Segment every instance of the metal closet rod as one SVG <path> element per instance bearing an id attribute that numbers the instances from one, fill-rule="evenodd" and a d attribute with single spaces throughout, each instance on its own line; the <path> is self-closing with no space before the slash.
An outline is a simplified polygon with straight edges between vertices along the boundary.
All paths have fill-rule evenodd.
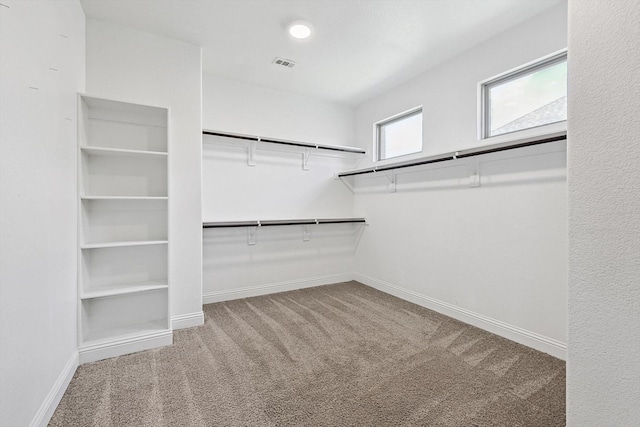
<path id="1" fill-rule="evenodd" d="M 337 177 L 345 177 L 385 171 L 436 163 L 481 155 L 509 150 L 559 141 L 566 140 L 566 134 L 556 136 L 513 143 L 504 143 L 452 152 L 411 161 L 358 170 L 339 173 Z"/>
<path id="2" fill-rule="evenodd" d="M 256 136 L 222 132 L 210 130 L 203 130 L 203 135 L 219 136 L 238 139 L 284 145 L 297 147 L 321 149 L 326 150 L 353 153 L 362 154 L 366 154 L 365 150 L 359 148 L 343 146 L 336 146 L 310 143 L 295 141 L 291 141 L 271 138 L 267 138 Z"/>
<path id="3" fill-rule="evenodd" d="M 365 218 L 331 218 L 327 219 L 304 219 L 282 220 L 267 220 L 245 221 L 215 222 L 203 222 L 203 228 L 223 228 L 246 227 L 284 226 L 291 225 L 311 225 L 328 224 L 351 223 L 366 223 Z"/>

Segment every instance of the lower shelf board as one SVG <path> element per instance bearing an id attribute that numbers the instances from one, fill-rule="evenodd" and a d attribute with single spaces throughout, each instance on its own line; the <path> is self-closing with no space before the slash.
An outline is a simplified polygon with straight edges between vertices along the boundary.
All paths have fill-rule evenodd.
<path id="1" fill-rule="evenodd" d="M 127 294 L 140 292 L 144 292 L 168 288 L 168 283 L 166 279 L 160 279 L 158 280 L 154 280 L 142 282 L 118 284 L 109 285 L 92 288 L 90 287 L 82 292 L 81 297 L 82 300 L 97 298 Z"/>
<path id="2" fill-rule="evenodd" d="M 159 324 L 157 328 L 141 329 L 134 332 L 123 333 L 117 336 L 111 336 L 110 338 L 98 339 L 91 341 L 86 340 L 79 348 L 79 360 L 80 364 L 92 362 L 104 359 L 152 349 L 173 344 L 173 333 L 171 329 L 161 328 Z M 162 321 L 162 325 L 164 326 L 166 322 Z"/>
<path id="3" fill-rule="evenodd" d="M 86 333 L 82 342 L 81 347 L 91 347 L 107 345 L 117 342 L 121 342 L 133 340 L 146 336 L 164 332 L 170 332 L 168 325 L 168 319 L 161 319 L 159 320 L 115 326 L 111 328 L 103 329 L 91 330 Z"/>

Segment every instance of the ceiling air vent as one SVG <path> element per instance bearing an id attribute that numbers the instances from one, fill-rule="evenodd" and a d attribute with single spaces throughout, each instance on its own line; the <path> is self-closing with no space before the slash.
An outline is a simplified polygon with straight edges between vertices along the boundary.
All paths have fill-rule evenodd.
<path id="1" fill-rule="evenodd" d="M 295 62 L 287 59 L 279 58 L 281 57 L 277 57 L 271 62 L 274 64 L 283 66 L 289 68 L 293 68 L 296 64 Z"/>

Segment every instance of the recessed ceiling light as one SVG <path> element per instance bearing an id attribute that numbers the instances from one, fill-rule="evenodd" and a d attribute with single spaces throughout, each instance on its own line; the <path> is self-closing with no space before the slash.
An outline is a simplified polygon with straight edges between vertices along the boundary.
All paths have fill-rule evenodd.
<path id="1" fill-rule="evenodd" d="M 312 30 L 311 24 L 305 21 L 297 20 L 299 21 L 294 21 L 289 25 L 288 30 L 290 35 L 295 38 L 300 39 L 304 39 L 308 38 L 311 34 Z"/>

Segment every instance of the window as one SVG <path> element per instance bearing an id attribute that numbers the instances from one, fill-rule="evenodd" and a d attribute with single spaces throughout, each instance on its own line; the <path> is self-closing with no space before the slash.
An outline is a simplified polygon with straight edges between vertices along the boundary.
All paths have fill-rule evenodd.
<path id="1" fill-rule="evenodd" d="M 567 55 L 565 51 L 481 84 L 482 106 L 482 137 L 486 138 L 566 120 L 567 116 Z"/>
<path id="2" fill-rule="evenodd" d="M 420 152 L 422 151 L 422 109 L 418 108 L 378 123 L 376 124 L 377 144 L 377 160 L 382 160 L 409 154 Z"/>

